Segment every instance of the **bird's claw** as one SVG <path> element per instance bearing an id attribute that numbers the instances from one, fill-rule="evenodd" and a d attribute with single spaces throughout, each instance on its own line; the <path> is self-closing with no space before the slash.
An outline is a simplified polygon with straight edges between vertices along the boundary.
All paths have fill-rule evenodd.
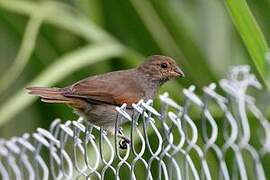
<path id="1" fill-rule="evenodd" d="M 131 142 L 128 138 L 124 137 L 120 137 L 123 138 L 119 141 L 119 145 L 120 149 L 127 149 L 128 145 L 132 143 Z"/>
<path id="2" fill-rule="evenodd" d="M 120 149 L 127 149 L 128 145 L 131 144 L 130 138 L 129 140 L 126 136 L 125 138 L 122 127 L 119 127 L 118 130 L 118 137 L 121 138 L 119 142 L 119 145 Z"/>

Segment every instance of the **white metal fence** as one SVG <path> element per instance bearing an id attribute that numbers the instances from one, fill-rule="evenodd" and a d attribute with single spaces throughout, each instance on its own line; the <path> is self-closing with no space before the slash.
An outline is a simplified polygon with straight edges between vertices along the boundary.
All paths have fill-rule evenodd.
<path id="1" fill-rule="evenodd" d="M 226 79 L 222 79 L 219 83 L 220 90 L 225 96 L 218 94 L 214 83 L 203 88 L 203 95 L 201 99 L 194 93 L 195 87 L 191 86 L 183 90 L 184 100 L 182 105 L 178 104 L 165 93 L 159 96 L 160 110 L 152 108 L 152 101 L 145 102 L 141 101 L 133 105 L 134 112 L 131 118 L 125 111 L 125 105 L 117 108 L 118 116 L 116 123 L 116 135 L 111 136 L 101 129 L 92 125 L 81 118 L 75 121 L 68 121 L 62 122 L 58 119 L 53 121 L 49 130 L 38 128 L 36 132 L 31 134 L 25 134 L 20 137 L 13 137 L 9 139 L 0 139 L 0 177 L 5 180 L 12 179 L 85 179 L 107 179 L 111 177 L 118 179 L 138 179 L 142 178 L 151 179 L 208 179 L 258 179 L 263 180 L 269 178 L 267 160 L 270 149 L 270 124 L 266 117 L 255 104 L 255 98 L 247 94 L 247 89 L 251 86 L 258 88 L 262 87 L 251 72 L 248 66 L 238 66 L 233 68 Z M 129 119 L 129 124 L 124 126 L 123 132 L 131 141 L 130 145 L 119 138 L 118 123 L 123 118 Z M 121 149 L 119 145 L 126 146 L 126 149 Z M 255 143 L 250 142 L 251 138 L 255 139 Z M 193 121 L 194 117 L 200 120 Z"/>

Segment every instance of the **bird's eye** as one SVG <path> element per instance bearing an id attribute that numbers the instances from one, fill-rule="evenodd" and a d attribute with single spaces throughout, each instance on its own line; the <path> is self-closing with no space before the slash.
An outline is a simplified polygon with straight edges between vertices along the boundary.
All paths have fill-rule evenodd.
<path id="1" fill-rule="evenodd" d="M 160 66 L 165 69 L 166 67 L 167 69 L 167 64 L 166 63 L 162 63 Z"/>

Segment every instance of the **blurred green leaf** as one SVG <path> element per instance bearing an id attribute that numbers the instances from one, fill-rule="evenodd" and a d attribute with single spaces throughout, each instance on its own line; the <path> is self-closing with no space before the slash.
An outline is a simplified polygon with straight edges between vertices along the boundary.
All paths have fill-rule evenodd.
<path id="1" fill-rule="evenodd" d="M 2 8 L 15 13 L 31 16 L 33 12 L 33 8 L 39 10 L 41 14 L 45 14 L 44 18 L 44 22 L 53 25 L 57 27 L 63 28 L 90 41 L 97 42 L 101 42 L 111 40 L 115 39 L 88 19 L 81 15 L 77 12 L 73 12 L 76 10 L 70 7 L 65 5 L 65 4 L 54 1 L 47 1 L 36 3 L 38 2 L 26 1 L 10 0 L 8 1 L 4 0 L 0 0 L 0 8 Z"/>
<path id="2" fill-rule="evenodd" d="M 93 46 L 90 45 L 80 49 L 74 51 L 58 59 L 50 66 L 46 69 L 32 81 L 28 85 L 43 86 L 51 86 L 60 81 L 67 76 L 78 70 L 83 67 L 87 66 L 102 60 L 108 59 L 114 57 L 119 57 L 125 52 L 125 48 L 117 44 L 111 43 L 106 44 L 102 44 Z M 0 126 L 2 125 L 29 105 L 37 98 L 26 94 L 26 89 L 21 89 L 13 96 L 6 102 L 0 108 Z"/>
<path id="3" fill-rule="evenodd" d="M 34 15 L 29 21 L 24 34 L 23 41 L 22 41 L 20 49 L 12 65 L 3 75 L 0 79 L 0 93 L 6 89 L 9 85 L 13 83 L 22 71 L 27 64 L 28 60 L 29 60 L 31 55 L 34 50 L 35 46 L 35 42 L 37 38 L 40 26 L 42 21 L 42 17 Z"/>
<path id="4" fill-rule="evenodd" d="M 225 0 L 226 3 L 230 13 L 233 21 L 239 33 L 242 38 L 247 49 L 254 63 L 261 78 L 268 88 L 270 88 L 270 65 L 268 61 L 267 63 L 265 56 L 269 49 L 268 45 L 261 30 L 251 12 L 246 1 L 247 0 Z"/>

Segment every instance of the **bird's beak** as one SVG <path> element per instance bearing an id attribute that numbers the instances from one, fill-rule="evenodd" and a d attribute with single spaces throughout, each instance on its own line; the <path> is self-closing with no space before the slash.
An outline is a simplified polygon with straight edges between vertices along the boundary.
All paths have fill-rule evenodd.
<path id="1" fill-rule="evenodd" d="M 185 76 L 182 70 L 178 67 L 176 67 L 173 71 L 173 73 L 172 71 L 173 76 L 178 77 L 185 77 Z"/>

